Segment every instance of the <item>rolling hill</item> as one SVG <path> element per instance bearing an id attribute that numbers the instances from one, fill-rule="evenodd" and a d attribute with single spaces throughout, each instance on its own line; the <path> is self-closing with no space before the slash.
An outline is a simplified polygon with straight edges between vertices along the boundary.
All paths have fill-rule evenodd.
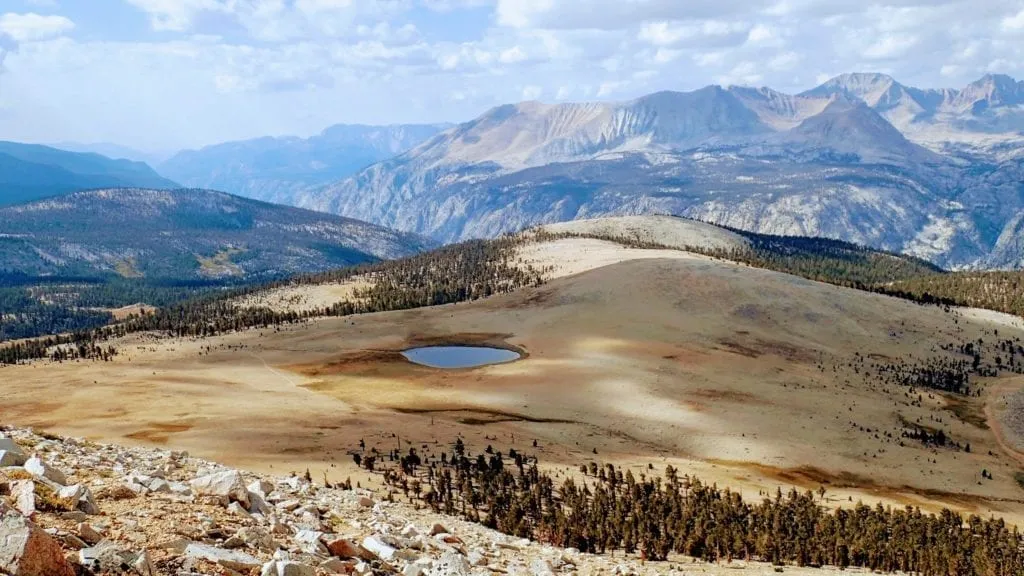
<path id="1" fill-rule="evenodd" d="M 219 192 L 195 190 L 108 189 L 76 193 L 22 205 L 0 208 L 0 270 L 31 275 L 86 276 L 115 273 L 128 277 L 180 279 L 274 277 L 292 273 L 316 271 L 412 254 L 431 246 L 430 242 L 411 234 L 400 233 L 354 220 L 246 199 Z"/>
<path id="2" fill-rule="evenodd" d="M 11 142 L 0 142 L 0 206 L 16 204 L 83 190 L 116 187 L 139 187 L 165 189 L 179 187 L 176 183 L 162 177 L 145 163 L 126 160 L 114 160 L 98 154 L 71 152 L 46 146 Z"/>
<path id="3" fill-rule="evenodd" d="M 544 104 L 533 102 L 499 106 L 400 155 L 367 168 L 352 177 L 296 197 L 298 205 L 431 236 L 443 241 L 494 236 L 539 224 L 600 216 L 657 213 L 677 214 L 760 233 L 828 237 L 913 255 L 950 268 L 1014 268 L 1024 263 L 1018 214 L 1024 210 L 1018 183 L 1024 170 L 1024 140 L 1013 121 L 1019 111 L 1017 82 L 990 75 L 961 90 L 927 91 L 902 86 L 882 74 L 843 75 L 803 94 L 789 95 L 767 89 L 709 87 L 692 92 L 661 92 L 626 102 Z"/>

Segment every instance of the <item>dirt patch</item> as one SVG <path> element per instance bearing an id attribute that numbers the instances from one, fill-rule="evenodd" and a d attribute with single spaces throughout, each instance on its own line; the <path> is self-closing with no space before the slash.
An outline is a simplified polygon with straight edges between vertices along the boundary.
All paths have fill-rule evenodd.
<path id="1" fill-rule="evenodd" d="M 966 398 L 956 396 L 948 394 L 943 395 L 946 402 L 944 409 L 952 413 L 961 421 L 972 425 L 983 430 L 989 429 L 985 416 L 983 406 Z"/>
<path id="2" fill-rule="evenodd" d="M 847 471 L 832 472 L 813 466 L 804 466 L 789 468 L 779 468 L 762 464 L 732 463 L 730 465 L 753 468 L 766 477 L 781 481 L 797 487 L 812 489 L 821 486 L 838 489 L 856 489 L 876 496 L 913 504 L 912 500 L 906 498 L 907 493 L 947 505 L 969 510 L 993 509 L 993 500 L 1022 502 L 1018 500 L 1001 498 L 995 499 L 970 494 L 916 487 L 904 484 L 899 486 L 882 484 L 870 477 Z"/>
<path id="3" fill-rule="evenodd" d="M 335 359 L 325 362 L 313 364 L 301 364 L 286 366 L 288 370 L 310 377 L 319 377 L 343 374 L 365 373 L 398 368 L 428 373 L 434 370 L 408 361 L 402 354 L 405 349 L 428 346 L 484 346 L 512 351 L 520 355 L 520 360 L 527 358 L 529 354 L 525 349 L 506 342 L 514 335 L 505 333 L 465 333 L 435 335 L 431 334 L 417 334 L 409 336 L 401 346 L 394 349 L 365 349 L 345 353 Z"/>
<path id="4" fill-rule="evenodd" d="M 495 410 L 472 408 L 449 408 L 429 409 L 393 408 L 394 411 L 403 414 L 425 415 L 438 414 L 470 414 L 471 416 L 456 418 L 457 422 L 473 426 L 509 422 L 521 422 L 555 424 L 582 424 L 572 420 L 534 417 L 527 415 Z"/>
<path id="5" fill-rule="evenodd" d="M 701 389 L 690 392 L 690 395 L 707 400 L 718 400 L 730 402 L 743 403 L 765 403 L 763 400 L 752 394 L 746 392 L 729 390 L 715 389 Z"/>
<path id="6" fill-rule="evenodd" d="M 750 358 L 759 358 L 765 355 L 774 355 L 790 361 L 804 363 L 814 361 L 814 355 L 807 350 L 782 342 L 757 339 L 741 342 L 733 338 L 722 338 L 717 341 L 719 349 Z"/>
<path id="7" fill-rule="evenodd" d="M 145 428 L 132 433 L 126 434 L 126 437 L 135 440 L 160 444 L 166 444 L 172 434 L 189 431 L 194 427 L 190 424 L 174 423 L 152 423 Z"/>

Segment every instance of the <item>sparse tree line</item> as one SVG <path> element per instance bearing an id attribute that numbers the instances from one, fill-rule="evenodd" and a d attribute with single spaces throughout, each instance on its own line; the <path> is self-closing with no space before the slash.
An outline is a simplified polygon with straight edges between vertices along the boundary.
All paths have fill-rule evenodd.
<path id="1" fill-rule="evenodd" d="M 208 291 L 190 300 L 170 304 L 154 312 L 133 316 L 122 322 L 70 334 L 0 345 L 0 364 L 13 364 L 32 359 L 48 358 L 55 360 L 110 357 L 110 347 L 100 347 L 98 343 L 138 332 L 156 332 L 175 337 L 205 337 L 252 328 L 272 328 L 302 322 L 311 318 L 397 310 L 474 300 L 496 294 L 510 292 L 523 287 L 540 285 L 543 281 L 541 271 L 520 267 L 514 262 L 515 250 L 522 240 L 506 237 L 489 241 L 471 241 L 403 259 L 353 267 L 325 273 L 301 276 L 287 282 L 281 281 L 259 287 L 246 287 Z M 353 300 L 304 311 L 277 311 L 265 306 L 239 306 L 233 300 L 246 296 L 258 298 L 267 291 L 290 285 L 310 285 L 345 281 L 357 277 L 368 277 L 374 281 L 366 288 L 357 290 Z M 64 346 L 59 352 L 51 349 L 56 346 Z"/>
<path id="2" fill-rule="evenodd" d="M 650 560 L 664 560 L 673 552 L 711 561 L 760 560 L 778 565 L 859 567 L 888 572 L 898 571 L 929 576 L 1006 576 L 1024 574 L 1024 538 L 1001 519 L 965 518 L 947 509 L 935 516 L 913 508 L 858 505 L 833 511 L 823 506 L 824 488 L 817 495 L 792 489 L 752 504 L 737 493 L 708 484 L 668 467 L 663 477 L 641 475 L 609 465 L 581 465 L 582 478 L 559 481 L 539 469 L 537 460 L 510 449 L 507 455 L 490 449 L 473 457 L 459 439 L 449 453 L 424 460 L 412 448 L 407 455 L 355 455 L 357 462 L 382 472 L 388 485 L 438 512 L 456 515 L 512 535 L 592 553 L 632 552 Z"/>

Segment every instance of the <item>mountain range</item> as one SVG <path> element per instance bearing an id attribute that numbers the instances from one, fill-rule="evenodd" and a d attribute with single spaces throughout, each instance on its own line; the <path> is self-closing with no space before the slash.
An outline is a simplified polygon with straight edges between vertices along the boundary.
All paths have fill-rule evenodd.
<path id="1" fill-rule="evenodd" d="M 677 214 L 762 233 L 831 237 L 915 255 L 949 267 L 1018 267 L 1024 263 L 1024 223 L 1019 215 L 1024 207 L 1024 84 L 1005 76 L 988 75 L 960 90 L 919 90 L 879 74 L 845 74 L 801 94 L 786 94 L 765 88 L 711 86 L 691 92 L 658 92 L 631 101 L 551 104 L 527 102 L 496 107 L 473 120 L 448 129 L 405 152 L 333 184 L 300 190 L 275 199 L 291 204 L 352 217 L 446 241 L 491 236 L 537 224 L 588 217 L 659 212 Z"/>
<path id="2" fill-rule="evenodd" d="M 381 126 L 357 125 L 335 125 L 310 138 L 286 137 L 267 137 L 250 140 L 229 142 L 181 152 L 156 165 L 161 174 L 190 187 L 214 189 L 270 202 L 290 203 L 294 194 L 309 187 L 326 184 L 349 176 L 370 165 L 410 149 L 440 132 L 449 125 L 403 125 Z"/>
<path id="3" fill-rule="evenodd" d="M 115 187 L 178 188 L 176 183 L 161 176 L 145 163 L 127 160 L 114 160 L 95 153 L 72 152 L 46 146 L 11 142 L 0 142 L 0 206 L 15 204 L 86 189 Z"/>
<path id="4" fill-rule="evenodd" d="M 118 188 L 74 193 L 25 204 L 0 208 L 0 270 L 30 275 L 91 276 L 116 273 L 126 277 L 179 280 L 226 277 L 257 278 L 324 270 L 413 254 L 435 245 L 424 238 L 341 217 L 247 199 L 220 192 L 187 189 L 155 190 Z"/>

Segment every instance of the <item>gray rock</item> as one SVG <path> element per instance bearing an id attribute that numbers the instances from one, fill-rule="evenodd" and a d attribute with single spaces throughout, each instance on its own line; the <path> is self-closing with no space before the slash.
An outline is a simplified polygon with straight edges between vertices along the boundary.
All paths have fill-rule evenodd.
<path id="1" fill-rule="evenodd" d="M 10 492 L 16 508 L 22 514 L 27 517 L 31 517 L 36 512 L 35 503 L 35 483 L 30 480 L 18 480 L 10 483 Z"/>
<path id="2" fill-rule="evenodd" d="M 251 520 L 252 518 L 251 514 L 238 502 L 232 502 L 227 508 L 228 512 L 240 517 Z"/>
<path id="3" fill-rule="evenodd" d="M 314 554 L 329 555 L 330 553 L 327 547 L 320 541 L 324 533 L 312 530 L 299 530 L 293 538 L 299 544 L 301 549 L 307 553 Z"/>
<path id="4" fill-rule="evenodd" d="M 234 469 L 195 478 L 191 483 L 191 489 L 195 494 L 205 496 L 212 496 L 238 502 L 246 508 L 249 508 L 249 498 L 247 489 L 240 473 Z"/>
<path id="5" fill-rule="evenodd" d="M 364 538 L 362 542 L 362 547 L 381 559 L 387 561 L 392 560 L 397 552 L 395 548 L 384 542 L 380 536 L 375 535 Z"/>
<path id="6" fill-rule="evenodd" d="M 264 564 L 260 560 L 248 554 L 242 552 L 231 550 L 227 550 L 204 544 L 192 543 L 187 546 L 184 552 L 185 557 L 196 559 L 203 559 L 220 565 L 233 570 L 246 571 L 260 567 Z"/>
<path id="7" fill-rule="evenodd" d="M 21 466 L 26 462 L 26 456 L 19 446 L 11 439 L 0 435 L 0 467 Z"/>
<path id="8" fill-rule="evenodd" d="M 116 543 L 108 541 L 103 541 L 93 547 L 83 549 L 78 552 L 78 563 L 95 572 L 113 575 L 149 576 L 155 573 L 147 557 L 142 564 L 142 570 L 147 563 L 151 569 L 148 573 L 139 572 L 137 568 L 140 564 L 140 557 L 146 554 L 131 551 L 122 547 Z"/>
<path id="9" fill-rule="evenodd" d="M 267 531 L 259 527 L 243 527 L 234 535 L 251 548 L 266 552 L 272 552 L 280 546 Z"/>
<path id="10" fill-rule="evenodd" d="M 447 550 L 427 572 L 427 576 L 469 576 L 470 572 L 470 566 L 467 560 L 463 556 L 456 552 Z"/>
<path id="11" fill-rule="evenodd" d="M 270 513 L 274 510 L 266 501 L 263 495 L 250 490 L 249 495 L 250 504 L 248 510 L 251 514 L 259 514 L 266 515 Z"/>
<path id="12" fill-rule="evenodd" d="M 142 551 L 137 557 L 133 565 L 134 571 L 140 576 L 159 576 L 157 571 L 146 551 Z"/>
<path id="13" fill-rule="evenodd" d="M 165 479 L 161 478 L 154 478 L 147 484 L 147 488 L 152 492 L 157 493 L 170 493 L 171 489 L 170 485 Z"/>
<path id="14" fill-rule="evenodd" d="M 58 469 L 48 464 L 37 456 L 33 456 L 26 461 L 24 465 L 25 470 L 37 477 L 45 478 L 62 486 L 67 484 L 66 476 Z"/>
<path id="15" fill-rule="evenodd" d="M 275 576 L 316 576 L 316 570 L 312 567 L 298 562 L 290 561 L 278 561 L 276 567 L 277 571 Z"/>
<path id="16" fill-rule="evenodd" d="M 329 574 L 349 574 L 352 563 L 333 558 L 319 564 L 318 568 L 322 571 L 326 572 Z"/>
<path id="17" fill-rule="evenodd" d="M 544 559 L 537 559 L 532 562 L 530 571 L 532 575 L 541 576 L 554 576 L 554 571 L 549 561 Z"/>
<path id="18" fill-rule="evenodd" d="M 48 534 L 26 518 L 7 510 L 0 519 L 0 573 L 16 576 L 75 576 L 75 571 L 66 559 L 58 542 Z"/>
<path id="19" fill-rule="evenodd" d="M 271 493 L 274 489 L 274 485 L 266 480 L 260 479 L 252 482 L 247 486 L 247 490 L 253 493 L 259 494 L 261 496 L 265 497 Z"/>

